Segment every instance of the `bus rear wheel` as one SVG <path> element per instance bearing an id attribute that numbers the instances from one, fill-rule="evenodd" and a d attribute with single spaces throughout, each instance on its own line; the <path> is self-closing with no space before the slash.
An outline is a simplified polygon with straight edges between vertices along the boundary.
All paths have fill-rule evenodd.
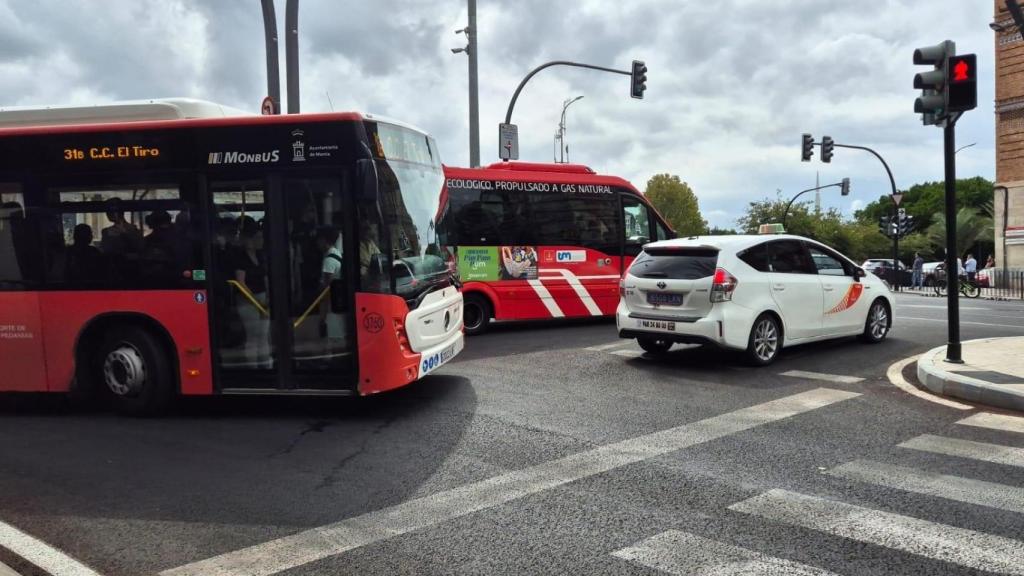
<path id="1" fill-rule="evenodd" d="M 170 403 L 173 393 L 173 376 L 167 353 L 159 339 L 146 329 L 136 326 L 127 325 L 112 328 L 99 349 L 96 359 L 99 386 L 117 411 L 129 415 L 153 415 L 164 411 Z"/>
<path id="2" fill-rule="evenodd" d="M 469 294 L 464 296 L 464 326 L 466 334 L 471 335 L 476 335 L 484 333 L 487 329 L 490 320 L 493 315 L 491 304 L 487 298 L 479 294 Z"/>

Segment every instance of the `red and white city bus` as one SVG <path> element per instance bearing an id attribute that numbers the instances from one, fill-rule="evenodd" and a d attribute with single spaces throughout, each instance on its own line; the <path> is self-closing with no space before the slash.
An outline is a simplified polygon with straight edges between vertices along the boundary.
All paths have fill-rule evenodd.
<path id="1" fill-rule="evenodd" d="M 485 331 L 490 319 L 511 320 L 604 316 L 614 315 L 619 299 L 618 284 L 623 272 L 647 242 L 675 237 L 673 232 L 647 201 L 626 179 L 599 174 L 583 165 L 504 162 L 481 168 L 445 167 L 446 201 L 441 223 L 442 244 L 454 249 L 463 286 L 466 333 L 473 334 Z"/>
<path id="2" fill-rule="evenodd" d="M 443 174 L 433 138 L 418 130 L 389 120 L 353 113 L 232 117 L 214 104 L 153 102 L 153 109 L 107 107 L 0 111 L 0 137 L 0 391 L 100 393 L 126 412 L 149 412 L 159 409 L 176 394 L 370 394 L 403 386 L 435 370 L 462 350 L 462 300 L 447 252 L 440 248 L 434 221 L 442 198 Z M 169 115 L 177 120 L 137 120 Z"/>

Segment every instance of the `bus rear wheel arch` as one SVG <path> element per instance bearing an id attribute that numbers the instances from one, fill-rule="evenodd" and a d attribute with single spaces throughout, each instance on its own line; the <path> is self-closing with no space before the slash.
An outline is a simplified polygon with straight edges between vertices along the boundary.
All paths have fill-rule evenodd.
<path id="1" fill-rule="evenodd" d="M 493 316 L 493 306 L 488 298 L 482 294 L 475 292 L 464 294 L 463 313 L 464 311 L 464 326 L 466 334 L 471 335 L 483 334 L 487 329 L 490 320 Z"/>
<path id="2" fill-rule="evenodd" d="M 177 372 L 174 362 L 174 347 L 166 333 L 153 321 L 147 318 L 101 318 L 85 330 L 80 338 L 78 356 L 80 363 L 73 394 L 80 398 L 98 399 L 124 415 L 158 415 L 168 407 L 177 390 Z"/>

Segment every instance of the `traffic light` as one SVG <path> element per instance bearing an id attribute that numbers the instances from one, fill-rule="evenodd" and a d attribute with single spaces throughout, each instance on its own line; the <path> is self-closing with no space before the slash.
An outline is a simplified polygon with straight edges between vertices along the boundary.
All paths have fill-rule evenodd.
<path id="1" fill-rule="evenodd" d="M 890 228 L 891 216 L 881 216 L 879 219 L 879 232 L 885 236 L 889 237 L 891 233 Z"/>
<path id="2" fill-rule="evenodd" d="M 804 133 L 802 136 L 802 162 L 809 162 L 813 156 L 813 145 L 814 147 L 813 135 Z"/>
<path id="3" fill-rule="evenodd" d="M 830 163 L 833 155 L 834 147 L 833 139 L 829 136 L 823 136 L 821 142 L 821 161 L 824 163 Z"/>
<path id="4" fill-rule="evenodd" d="M 850 192 L 850 180 L 848 177 L 842 179 L 841 184 L 841 196 L 848 196 Z"/>
<path id="5" fill-rule="evenodd" d="M 914 231 L 915 225 L 913 216 L 902 214 L 899 219 L 898 230 L 900 238 L 906 237 Z"/>
<path id="6" fill-rule="evenodd" d="M 948 58 L 946 67 L 947 79 L 947 97 L 946 108 L 948 112 L 961 112 L 974 109 L 977 105 L 976 54 L 954 56 Z"/>
<path id="7" fill-rule="evenodd" d="M 646 74 L 648 70 L 644 62 L 634 60 L 632 64 L 631 81 L 631 98 L 642 99 L 645 91 L 647 78 Z"/>
<path id="8" fill-rule="evenodd" d="M 918 48 L 913 53 L 913 65 L 933 65 L 933 70 L 915 74 L 913 81 L 913 88 L 922 90 L 921 96 L 916 99 L 914 105 L 914 111 L 923 115 L 922 122 L 926 125 L 934 125 L 947 116 L 949 112 L 948 108 L 947 73 L 946 69 L 947 61 L 950 57 L 955 55 L 955 43 L 948 40 L 933 46 Z"/>

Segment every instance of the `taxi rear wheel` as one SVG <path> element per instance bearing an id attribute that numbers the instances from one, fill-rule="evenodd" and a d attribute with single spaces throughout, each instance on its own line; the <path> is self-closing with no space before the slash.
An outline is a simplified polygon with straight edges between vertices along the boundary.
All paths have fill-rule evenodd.
<path id="1" fill-rule="evenodd" d="M 670 350 L 673 344 L 671 341 L 666 339 L 653 337 L 638 337 L 637 340 L 638 345 L 645 351 L 651 354 L 657 355 L 666 353 Z"/>
<path id="2" fill-rule="evenodd" d="M 748 362 L 756 366 L 763 366 L 773 363 L 782 347 L 782 331 L 778 321 L 773 315 L 765 313 L 758 317 L 752 326 L 745 355 Z"/>

